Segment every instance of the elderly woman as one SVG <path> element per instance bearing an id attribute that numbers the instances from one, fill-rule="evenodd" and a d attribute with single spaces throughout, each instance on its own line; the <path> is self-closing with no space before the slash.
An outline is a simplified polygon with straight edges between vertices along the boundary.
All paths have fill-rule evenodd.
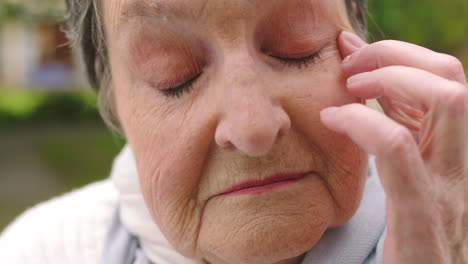
<path id="1" fill-rule="evenodd" d="M 461 63 L 455 58 L 404 42 L 388 41 L 368 44 L 354 33 L 365 36 L 364 0 L 211 0 L 200 1 L 164 0 L 68 0 L 68 9 L 72 35 L 81 47 L 92 84 L 98 89 L 102 113 L 107 122 L 127 139 L 128 145 L 116 160 L 110 181 L 100 182 L 40 205 L 28 211 L 6 230 L 1 239 L 1 263 L 201 263 L 221 264 L 322 263 L 468 263 L 468 141 L 468 86 Z M 365 106 L 365 99 L 378 99 L 385 113 L 381 113 Z"/>

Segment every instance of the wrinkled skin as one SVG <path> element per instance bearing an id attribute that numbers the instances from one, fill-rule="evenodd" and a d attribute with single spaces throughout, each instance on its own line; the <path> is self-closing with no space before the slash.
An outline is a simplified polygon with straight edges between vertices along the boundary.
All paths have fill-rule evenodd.
<path id="1" fill-rule="evenodd" d="M 348 43 L 342 41 L 341 50 L 344 57 L 343 70 L 347 77 L 347 88 L 350 93 L 364 99 L 378 99 L 386 115 L 357 104 L 329 108 L 321 113 L 323 123 L 332 130 L 350 136 L 355 142 L 369 153 L 376 155 L 377 169 L 387 195 L 387 220 L 388 228 L 384 250 L 384 263 L 468 263 L 468 88 L 467 81 L 462 65 L 458 59 L 411 44 L 397 41 L 382 41 L 369 45 L 355 36 L 345 34 L 349 36 Z"/>
<path id="2" fill-rule="evenodd" d="M 342 30 L 353 31 L 346 17 L 344 2 L 337 0 L 298 0 L 178 1 L 160 0 L 161 4 L 131 5 L 132 0 L 103 0 L 103 6 L 116 106 L 126 136 L 135 156 L 143 195 L 153 219 L 174 247 L 184 255 L 214 263 L 299 263 L 302 255 L 315 245 L 327 228 L 344 224 L 355 212 L 360 202 L 367 169 L 367 152 L 377 155 L 379 167 L 389 199 L 389 235 L 386 242 L 386 260 L 390 263 L 416 263 L 411 250 L 401 251 L 399 242 L 408 238 L 397 235 L 420 226 L 408 224 L 408 212 L 417 213 L 410 206 L 422 206 L 410 193 L 419 191 L 415 197 L 435 197 L 432 189 L 426 193 L 429 180 L 417 182 L 431 173 L 413 175 L 426 165 L 422 162 L 412 164 L 421 156 L 412 137 L 399 136 L 406 128 L 386 130 L 398 124 L 390 118 L 361 106 L 362 98 L 376 97 L 371 85 L 355 87 L 346 84 L 347 77 L 366 71 L 359 67 L 360 50 L 369 49 L 350 35 L 340 34 Z M 221 195 L 226 189 L 248 180 L 261 179 L 279 173 L 307 173 L 306 177 L 295 183 L 262 194 L 231 196 Z M 170 96 L 166 91 L 195 78 L 192 89 Z M 426 148 L 434 148 L 432 140 L 439 140 L 442 147 L 435 152 L 427 151 L 428 155 L 442 155 L 445 145 L 444 137 L 425 136 L 430 142 Z M 413 239 L 431 249 L 437 237 L 426 238 L 415 232 Z M 424 211 L 427 217 L 441 217 L 440 208 L 433 205 Z M 390 181 L 404 176 L 414 182 L 401 187 Z M 303 64 L 293 59 L 309 56 L 319 51 L 320 56 Z M 382 54 L 382 60 L 400 55 L 407 51 L 389 49 L 391 54 Z M 445 189 L 452 185 L 454 194 L 460 203 L 460 185 L 444 184 Z M 333 113 L 320 111 L 331 106 L 343 107 Z M 342 58 L 353 53 L 352 60 L 342 65 Z M 364 140 L 363 134 L 376 138 L 375 142 Z M 391 100 L 387 100 L 387 106 L 400 107 Z M 411 197 L 415 204 L 398 197 Z M 453 206 L 453 212 L 460 214 L 459 206 Z M 466 176 L 466 167 L 457 174 Z M 350 117 L 357 123 L 343 122 Z M 410 120 L 417 126 L 421 119 Z M 457 128 L 460 135 L 467 128 Z M 370 129 L 386 124 L 376 131 Z M 403 147 L 405 155 L 397 154 Z"/>

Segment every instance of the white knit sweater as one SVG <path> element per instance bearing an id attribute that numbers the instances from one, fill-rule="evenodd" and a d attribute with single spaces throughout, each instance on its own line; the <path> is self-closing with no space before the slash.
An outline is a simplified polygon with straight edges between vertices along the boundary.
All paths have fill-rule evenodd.
<path id="1" fill-rule="evenodd" d="M 174 250 L 158 230 L 149 216 L 138 188 L 136 169 L 129 149 L 125 148 L 115 161 L 110 180 L 95 183 L 38 205 L 25 212 L 0 234 L 0 264 L 96 264 L 100 262 L 108 230 L 111 224 L 111 218 L 119 203 L 122 222 L 128 231 L 137 237 L 147 257 L 155 263 L 198 263 L 194 260 L 186 259 Z M 361 206 L 351 220 L 344 226 L 328 230 L 317 245 L 306 254 L 304 263 L 382 263 L 382 258 L 385 222 L 384 193 L 379 182 L 374 163 L 371 157 L 372 177 L 368 178 Z"/>
<path id="2" fill-rule="evenodd" d="M 40 204 L 28 210 L 15 220 L 10 226 L 6 228 L 0 236 L 0 263 L 11 264 L 76 264 L 99 263 L 106 234 L 112 214 L 118 201 L 118 193 L 111 181 L 107 180 L 89 185 L 83 188 Z"/>

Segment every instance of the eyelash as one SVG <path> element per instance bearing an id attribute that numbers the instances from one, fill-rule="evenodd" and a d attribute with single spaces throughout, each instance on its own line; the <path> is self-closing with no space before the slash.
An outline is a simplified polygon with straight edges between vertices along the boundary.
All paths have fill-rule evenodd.
<path id="1" fill-rule="evenodd" d="M 163 90 L 163 92 L 166 97 L 181 98 L 185 93 L 189 93 L 193 88 L 193 86 L 195 82 L 201 75 L 202 74 L 198 74 L 198 75 L 189 80 L 182 84 L 178 86 L 171 88 Z"/>
<path id="2" fill-rule="evenodd" d="M 285 66 L 292 67 L 296 67 L 300 70 L 310 65 L 308 64 L 314 63 L 319 59 L 321 58 L 321 53 L 322 52 L 318 51 L 306 57 L 298 58 L 290 58 L 274 57 L 280 60 Z"/>
<path id="3" fill-rule="evenodd" d="M 291 67 L 296 67 L 300 70 L 308 66 L 312 63 L 315 63 L 317 59 L 321 59 L 321 53 L 319 51 L 309 56 L 301 58 L 293 58 L 273 57 L 278 59 L 282 62 L 284 66 Z M 171 88 L 163 90 L 164 95 L 167 97 L 177 98 L 180 99 L 185 93 L 189 93 L 194 87 L 194 84 L 201 75 L 202 74 L 198 74 L 198 75 L 178 86 Z"/>

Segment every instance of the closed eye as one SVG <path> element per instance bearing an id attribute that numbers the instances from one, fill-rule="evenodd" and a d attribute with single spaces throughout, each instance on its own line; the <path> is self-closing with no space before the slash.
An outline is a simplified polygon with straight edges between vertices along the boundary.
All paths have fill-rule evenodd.
<path id="1" fill-rule="evenodd" d="M 168 97 L 181 98 L 185 93 L 189 93 L 194 87 L 194 84 L 197 79 L 201 76 L 201 73 L 180 85 L 170 88 L 162 90 L 163 94 Z"/>
<path id="2" fill-rule="evenodd" d="M 296 58 L 275 57 L 276 58 L 280 60 L 285 66 L 292 67 L 297 67 L 298 69 L 302 69 L 308 66 L 312 63 L 315 63 L 317 59 L 321 59 L 321 55 L 320 51 L 318 51 L 306 57 Z"/>
<path id="3" fill-rule="evenodd" d="M 316 60 L 321 58 L 321 53 L 318 51 L 306 57 L 296 58 L 292 58 L 280 57 L 274 56 L 274 58 L 279 59 L 285 66 L 292 67 L 296 67 L 299 69 L 305 68 L 311 64 L 316 62 Z M 180 98 L 186 93 L 189 93 L 194 88 L 194 84 L 201 75 L 201 73 L 180 85 L 170 88 L 162 90 L 162 91 L 167 97 Z"/>

